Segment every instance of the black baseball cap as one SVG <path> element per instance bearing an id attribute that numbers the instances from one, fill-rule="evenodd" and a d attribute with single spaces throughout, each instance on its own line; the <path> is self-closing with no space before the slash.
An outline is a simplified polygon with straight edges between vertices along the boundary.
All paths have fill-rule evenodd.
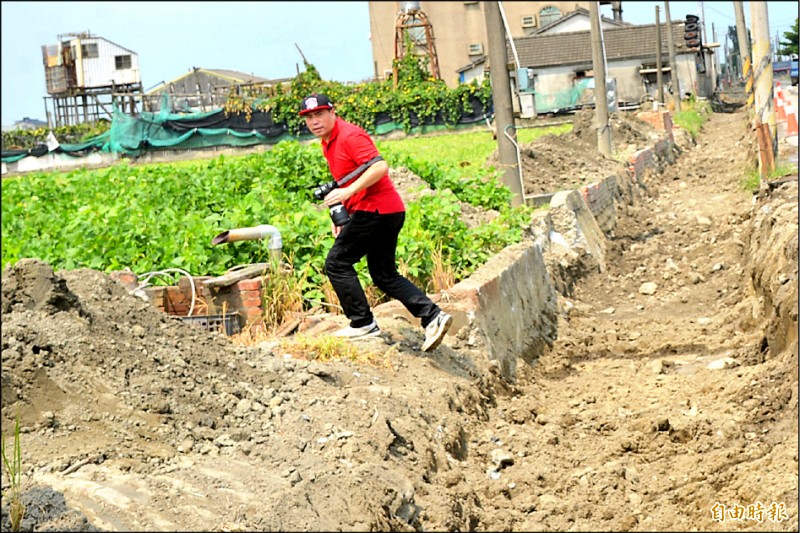
<path id="1" fill-rule="evenodd" d="M 333 105 L 326 95 L 314 93 L 303 99 L 299 113 L 299 115 L 304 115 L 320 109 L 332 109 Z"/>

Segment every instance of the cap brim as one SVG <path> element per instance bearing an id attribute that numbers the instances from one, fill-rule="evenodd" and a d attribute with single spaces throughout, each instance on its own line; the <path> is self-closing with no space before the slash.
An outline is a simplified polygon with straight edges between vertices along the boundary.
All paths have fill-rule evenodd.
<path id="1" fill-rule="evenodd" d="M 318 106 L 312 109 L 301 110 L 298 115 L 305 115 L 318 110 L 328 109 L 328 110 L 333 108 L 333 106 L 331 105 L 325 105 L 321 106 Z"/>

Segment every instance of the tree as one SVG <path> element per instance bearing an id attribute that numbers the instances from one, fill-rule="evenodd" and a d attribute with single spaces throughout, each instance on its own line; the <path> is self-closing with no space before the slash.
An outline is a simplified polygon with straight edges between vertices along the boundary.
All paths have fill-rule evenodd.
<path id="1" fill-rule="evenodd" d="M 783 37 L 784 35 L 785 40 L 780 41 L 780 50 L 777 52 L 781 55 L 786 55 L 794 58 L 798 58 L 798 19 L 796 18 L 791 30 L 784 32 Z"/>

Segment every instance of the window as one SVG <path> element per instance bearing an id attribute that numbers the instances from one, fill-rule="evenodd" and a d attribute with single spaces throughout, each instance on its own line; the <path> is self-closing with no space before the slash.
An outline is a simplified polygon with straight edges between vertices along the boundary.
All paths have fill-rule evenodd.
<path id="1" fill-rule="evenodd" d="M 469 45 L 468 52 L 469 55 L 479 55 L 483 54 L 483 47 L 482 43 L 473 43 Z"/>
<path id="2" fill-rule="evenodd" d="M 534 15 L 530 15 L 526 16 L 523 16 L 521 20 L 521 24 L 523 28 L 528 28 L 537 26 L 536 25 L 536 20 Z"/>
<path id="3" fill-rule="evenodd" d="M 545 26 L 561 18 L 561 11 L 557 8 L 552 6 L 548 6 L 539 11 L 539 16 L 540 26 Z"/>
<path id="4" fill-rule="evenodd" d="M 81 45 L 82 49 L 82 57 L 85 59 L 94 58 L 98 58 L 99 56 L 97 43 L 90 43 Z"/>
<path id="5" fill-rule="evenodd" d="M 131 59 L 131 55 L 119 55 L 115 57 L 115 66 L 116 70 L 130 69 L 132 65 Z"/>

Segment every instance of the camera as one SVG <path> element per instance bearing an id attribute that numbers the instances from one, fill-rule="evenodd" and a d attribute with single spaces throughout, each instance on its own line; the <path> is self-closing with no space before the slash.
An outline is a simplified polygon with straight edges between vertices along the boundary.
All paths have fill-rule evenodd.
<path id="1" fill-rule="evenodd" d="M 330 215 L 333 222 L 336 226 L 343 226 L 350 222 L 350 217 L 342 203 L 338 203 L 328 207 Z M 327 194 L 338 187 L 338 184 L 335 180 L 319 186 L 313 191 L 313 195 L 317 201 L 322 201 Z"/>

